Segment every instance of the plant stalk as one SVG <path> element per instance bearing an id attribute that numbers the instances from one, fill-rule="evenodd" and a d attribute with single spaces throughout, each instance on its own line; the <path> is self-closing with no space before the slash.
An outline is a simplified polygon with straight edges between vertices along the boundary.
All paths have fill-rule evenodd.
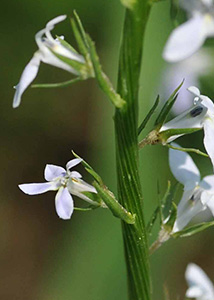
<path id="1" fill-rule="evenodd" d="M 142 194 L 139 171 L 138 128 L 138 95 L 143 43 L 146 25 L 149 17 L 150 6 L 146 0 L 135 0 L 131 9 L 126 9 L 125 19 L 119 63 L 118 86 L 118 92 L 127 103 L 122 109 L 116 109 L 115 116 L 116 148 L 117 178 L 118 176 L 118 195 L 120 203 L 129 211 L 133 214 L 136 214 L 136 221 L 134 225 L 129 225 L 122 221 L 122 227 L 127 268 L 128 276 L 129 300 L 151 300 L 151 291 L 149 261 L 147 237 L 145 224 L 143 215 Z"/>

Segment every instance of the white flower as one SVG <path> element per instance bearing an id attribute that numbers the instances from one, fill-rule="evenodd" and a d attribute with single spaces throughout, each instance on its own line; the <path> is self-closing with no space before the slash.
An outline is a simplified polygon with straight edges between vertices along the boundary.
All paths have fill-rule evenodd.
<path id="1" fill-rule="evenodd" d="M 13 103 L 13 107 L 15 108 L 19 106 L 21 101 L 21 97 L 23 93 L 35 78 L 37 75 L 39 67 L 41 61 L 47 64 L 49 64 L 67 71 L 71 73 L 77 74 L 77 72 L 69 65 L 65 63 L 56 57 L 51 51 L 52 49 L 56 53 L 70 59 L 75 61 L 84 62 L 84 58 L 80 55 L 67 48 L 60 43 L 59 39 L 54 39 L 52 36 L 50 31 L 54 29 L 54 25 L 66 19 L 66 15 L 62 15 L 55 18 L 47 23 L 46 27 L 40 31 L 35 35 L 35 40 L 38 46 L 39 50 L 35 53 L 33 57 L 27 65 L 24 70 L 21 76 L 20 80 L 18 84 L 15 88 L 16 88 L 16 92 L 14 96 Z"/>
<path id="2" fill-rule="evenodd" d="M 80 163 L 83 160 L 78 158 L 69 161 L 66 165 L 66 170 L 59 166 L 47 164 L 44 172 L 44 176 L 47 182 L 45 183 L 38 183 L 22 184 L 18 187 L 25 193 L 29 195 L 35 195 L 47 192 L 48 191 L 57 191 L 56 195 L 55 200 L 56 211 L 59 217 L 63 219 L 70 219 L 74 209 L 73 200 L 71 194 L 77 196 L 82 199 L 92 204 L 97 204 L 82 193 L 85 192 L 97 193 L 96 189 L 92 186 L 88 184 L 81 179 L 81 174 L 75 171 L 70 172 L 70 169 Z"/>
<path id="3" fill-rule="evenodd" d="M 189 16 L 189 20 L 175 29 L 171 34 L 164 49 L 163 55 L 164 59 L 170 62 L 176 62 L 184 59 L 190 56 L 200 48 L 208 37 L 214 37 L 214 5 L 213 0 L 180 0 L 180 4 L 187 12 Z"/>
<path id="4" fill-rule="evenodd" d="M 160 132 L 162 132 L 170 129 L 187 128 L 203 128 L 204 132 L 204 145 L 207 152 L 212 162 L 214 167 L 214 105 L 211 99 L 206 96 L 200 95 L 200 92 L 198 88 L 192 86 L 188 88 L 188 91 L 192 93 L 195 97 L 194 100 L 194 104 L 191 108 L 184 112 L 180 115 L 168 122 L 161 127 Z M 172 141 L 182 135 L 178 135 L 172 136 L 167 140 L 168 143 Z"/>
<path id="5" fill-rule="evenodd" d="M 173 230 L 174 233 L 181 230 L 190 222 L 192 218 L 205 209 L 209 208 L 214 217 L 214 175 L 206 176 L 201 181 L 200 173 L 197 167 L 192 159 L 188 153 L 177 150 L 171 149 L 169 151 L 169 162 L 170 168 L 174 176 L 184 187 L 184 191 L 181 200 L 178 205 L 177 210 L 177 218 L 174 225 Z M 173 146 L 179 147 L 178 145 L 173 143 Z"/>
<path id="6" fill-rule="evenodd" d="M 187 281 L 189 287 L 186 292 L 186 297 L 189 298 L 193 298 L 197 300 L 213 300 L 214 298 L 214 288 L 213 284 L 206 274 L 200 267 L 195 264 L 191 263 L 192 264 L 188 264 L 185 274 L 185 277 Z"/>
<path id="7" fill-rule="evenodd" d="M 186 89 L 190 86 L 198 86 L 200 89 L 200 78 L 209 75 L 213 71 L 214 67 L 212 63 L 213 57 L 213 52 L 209 49 L 202 48 L 202 49 L 193 55 L 189 59 L 178 62 L 174 64 L 167 64 L 167 65 L 162 75 L 162 78 L 160 86 L 161 93 L 166 100 L 167 96 L 171 94 L 171 93 L 176 86 L 177 88 L 184 78 L 184 81 L 182 87 L 179 91 L 179 93 L 175 103 L 172 108 L 172 111 L 176 116 L 185 110 L 189 109 L 192 104 L 192 96 L 190 93 L 186 93 Z"/>

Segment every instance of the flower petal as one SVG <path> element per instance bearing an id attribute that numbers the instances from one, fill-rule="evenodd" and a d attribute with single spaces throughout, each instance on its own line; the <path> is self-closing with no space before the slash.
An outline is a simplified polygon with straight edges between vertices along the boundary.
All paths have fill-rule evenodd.
<path id="1" fill-rule="evenodd" d="M 87 183 L 80 179 L 74 178 L 70 178 L 68 182 L 67 187 L 69 191 L 71 194 L 76 196 L 92 204 L 94 204 L 94 201 L 90 199 L 90 198 L 83 194 L 83 192 L 86 192 L 97 193 L 96 189 L 91 185 Z"/>
<path id="2" fill-rule="evenodd" d="M 184 188 L 192 189 L 199 183 L 200 179 L 200 173 L 197 167 L 192 159 L 190 155 L 185 152 L 177 150 L 171 149 L 169 149 L 169 162 L 170 168 L 174 176 L 177 180 L 178 181 L 184 185 Z M 179 145 L 172 143 L 173 146 L 179 147 Z"/>
<path id="3" fill-rule="evenodd" d="M 81 158 L 77 158 L 70 160 L 66 165 L 66 169 L 68 170 L 75 166 L 79 164 L 82 160 Z"/>
<path id="4" fill-rule="evenodd" d="M 198 104 L 193 106 L 189 109 L 185 111 L 170 121 L 166 123 L 161 127 L 160 132 L 162 132 L 170 129 L 189 128 L 199 128 L 199 129 L 203 127 L 204 116 L 206 115 L 208 108 L 201 104 Z M 181 135 L 177 135 L 179 136 L 174 136 L 169 138 L 167 142 L 169 142 Z"/>
<path id="5" fill-rule="evenodd" d="M 198 50 L 203 44 L 206 38 L 203 28 L 204 19 L 203 15 L 198 14 L 175 29 L 170 36 L 165 47 L 163 54 L 164 59 L 170 62 L 174 62 L 182 60 L 188 57 Z"/>
<path id="6" fill-rule="evenodd" d="M 207 152 L 209 156 L 214 168 L 214 119 L 206 118 L 204 122 L 204 145 Z"/>
<path id="7" fill-rule="evenodd" d="M 55 201 L 56 211 L 59 217 L 65 220 L 70 219 L 74 209 L 74 206 L 72 197 L 69 192 L 67 188 L 61 187 L 57 193 L 55 199 Z"/>
<path id="8" fill-rule="evenodd" d="M 73 171 L 70 173 L 70 177 L 73 178 L 82 178 L 82 176 L 79 172 L 75 171 Z"/>
<path id="9" fill-rule="evenodd" d="M 198 297 L 202 295 L 203 295 L 204 299 L 213 299 L 214 297 L 214 292 L 213 285 L 211 281 L 206 274 L 200 267 L 195 264 L 192 263 L 188 265 L 185 273 L 185 277 L 190 288 L 192 287 L 196 287 L 196 289 L 188 290 L 186 294 L 187 297 Z M 201 289 L 201 293 L 200 295 L 200 291 Z"/>
<path id="10" fill-rule="evenodd" d="M 201 199 L 202 203 L 204 203 L 210 210 L 213 216 L 214 216 L 214 195 L 209 193 L 205 191 L 202 194 Z"/>
<path id="11" fill-rule="evenodd" d="M 13 108 L 15 108 L 19 106 L 21 101 L 21 97 L 23 93 L 26 89 L 31 83 L 35 78 L 38 72 L 39 67 L 41 59 L 41 57 L 39 53 L 35 53 L 33 57 L 27 65 L 24 70 L 21 76 L 20 80 L 18 84 L 15 88 L 16 88 L 16 90 L 13 101 Z"/>
<path id="12" fill-rule="evenodd" d="M 207 191 L 212 192 L 214 193 L 214 175 L 211 175 L 204 177 L 200 183 L 200 187 Z"/>
<path id="13" fill-rule="evenodd" d="M 194 190 L 189 190 L 191 191 L 184 191 L 182 198 L 179 204 L 178 203 L 177 214 L 177 218 L 174 225 L 173 230 L 174 233 L 178 231 L 181 231 L 192 219 L 194 217 L 199 213 L 207 208 L 201 203 L 200 198 L 199 198 L 195 200 L 193 199 L 192 201 L 192 197 L 194 194 Z"/>
<path id="14" fill-rule="evenodd" d="M 66 170 L 63 168 L 62 167 L 50 164 L 47 164 L 45 168 L 44 175 L 44 176 L 47 181 L 51 181 L 58 177 L 62 176 L 66 174 Z"/>
<path id="15" fill-rule="evenodd" d="M 48 191 L 53 191 L 57 189 L 56 185 L 55 185 L 52 183 L 30 183 L 28 184 L 20 184 L 19 187 L 25 194 L 32 195 L 40 194 L 44 193 Z"/>

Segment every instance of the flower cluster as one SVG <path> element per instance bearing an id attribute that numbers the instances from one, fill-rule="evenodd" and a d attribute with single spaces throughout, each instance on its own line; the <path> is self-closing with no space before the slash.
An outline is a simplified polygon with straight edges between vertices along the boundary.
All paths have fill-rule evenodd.
<path id="1" fill-rule="evenodd" d="M 87 192 L 92 193 L 97 193 L 96 189 L 92 186 L 85 182 L 81 179 L 82 177 L 80 173 L 76 171 L 70 171 L 70 169 L 80 163 L 82 159 L 75 158 L 77 159 L 70 160 L 66 165 L 66 169 L 59 166 L 48 164 L 46 165 L 44 173 L 44 177 L 47 182 L 43 183 L 38 183 L 20 184 L 19 187 L 23 192 L 29 195 L 35 195 L 47 192 L 48 191 L 57 191 L 56 195 L 55 200 L 56 211 L 59 217 L 65 220 L 70 218 L 73 212 L 74 208 L 73 199 L 71 194 L 76 196 L 88 202 L 93 205 L 97 205 L 97 203 L 92 200 L 83 193 Z"/>

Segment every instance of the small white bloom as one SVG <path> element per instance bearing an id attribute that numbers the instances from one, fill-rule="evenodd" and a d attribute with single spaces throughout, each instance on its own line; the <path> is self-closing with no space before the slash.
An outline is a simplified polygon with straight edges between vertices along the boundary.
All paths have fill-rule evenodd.
<path id="1" fill-rule="evenodd" d="M 176 62 L 187 58 L 190 56 L 200 48 L 208 37 L 214 37 L 214 4 L 212 0 L 180 0 L 180 6 L 184 8 L 187 12 L 189 16 L 189 20 L 178 27 L 172 32 L 170 36 L 164 49 L 163 55 L 164 59 L 170 62 Z"/>
<path id="2" fill-rule="evenodd" d="M 82 199 L 92 204 L 97 204 L 82 193 L 85 192 L 97 193 L 96 189 L 92 186 L 83 181 L 81 174 L 75 171 L 70 171 L 70 169 L 80 163 L 83 160 L 78 158 L 70 161 L 66 164 L 66 170 L 59 166 L 47 164 L 44 172 L 44 176 L 47 182 L 43 183 L 38 183 L 22 184 L 18 187 L 25 193 L 29 195 L 35 195 L 47 192 L 48 191 L 57 191 L 55 199 L 55 204 L 57 213 L 60 218 L 65 219 L 70 219 L 74 209 L 73 200 L 71 194 L 77 196 Z"/>
<path id="3" fill-rule="evenodd" d="M 190 86 L 198 86 L 200 89 L 200 78 L 208 75 L 214 70 L 214 66 L 212 63 L 213 57 L 213 53 L 211 49 L 202 48 L 188 59 L 179 62 L 174 64 L 168 64 L 164 70 L 162 77 L 161 83 L 159 89 L 164 98 L 167 99 L 167 96 L 171 94 L 171 93 L 176 86 L 177 88 L 184 78 L 184 81 L 182 87 L 179 91 L 179 93 L 175 103 L 172 108 L 172 112 L 177 115 L 188 109 L 192 106 L 192 96 L 190 93 L 186 93 L 186 89 Z"/>
<path id="4" fill-rule="evenodd" d="M 169 151 L 169 162 L 170 168 L 174 176 L 184 187 L 184 191 L 181 200 L 178 205 L 177 210 L 177 218 L 174 225 L 173 230 L 174 233 L 181 230 L 190 222 L 192 218 L 205 209 L 209 208 L 214 217 L 214 175 L 206 176 L 201 180 L 199 171 L 197 167 L 192 159 L 188 153 L 177 150 L 171 149 Z M 173 143 L 173 146 L 179 147 L 178 145 Z"/>
<path id="5" fill-rule="evenodd" d="M 160 132 L 171 129 L 186 128 L 203 128 L 204 132 L 204 145 L 207 152 L 212 162 L 214 167 L 214 108 L 214 104 L 211 99 L 206 96 L 200 94 L 200 92 L 198 88 L 192 86 L 187 90 L 195 96 L 194 101 L 194 105 L 189 109 L 184 112 L 180 115 L 165 124 L 161 127 Z M 182 135 L 176 135 L 178 136 L 173 136 L 168 139 L 167 142 L 170 142 Z"/>
<path id="6" fill-rule="evenodd" d="M 69 65 L 65 63 L 59 59 L 52 53 L 50 49 L 51 49 L 56 53 L 70 59 L 75 61 L 84 62 L 84 58 L 80 55 L 67 48 L 60 43 L 59 39 L 54 39 L 51 34 L 51 32 L 56 24 L 66 19 L 66 15 L 62 15 L 55 18 L 46 24 L 46 27 L 40 31 L 35 35 L 35 40 L 38 46 L 39 50 L 35 53 L 33 57 L 27 65 L 24 70 L 21 76 L 20 80 L 18 84 L 15 88 L 16 88 L 16 92 L 14 96 L 13 103 L 13 107 L 15 108 L 19 106 L 21 101 L 21 97 L 23 93 L 26 89 L 36 77 L 39 69 L 40 62 L 43 62 L 67 71 L 74 74 L 78 73 Z"/>
<path id="7" fill-rule="evenodd" d="M 186 297 L 189 298 L 194 298 L 197 300 L 213 300 L 214 298 L 214 288 L 213 284 L 204 271 L 198 266 L 196 264 L 190 263 L 187 267 L 185 274 L 185 277 L 187 281 L 189 287 L 186 292 Z"/>

